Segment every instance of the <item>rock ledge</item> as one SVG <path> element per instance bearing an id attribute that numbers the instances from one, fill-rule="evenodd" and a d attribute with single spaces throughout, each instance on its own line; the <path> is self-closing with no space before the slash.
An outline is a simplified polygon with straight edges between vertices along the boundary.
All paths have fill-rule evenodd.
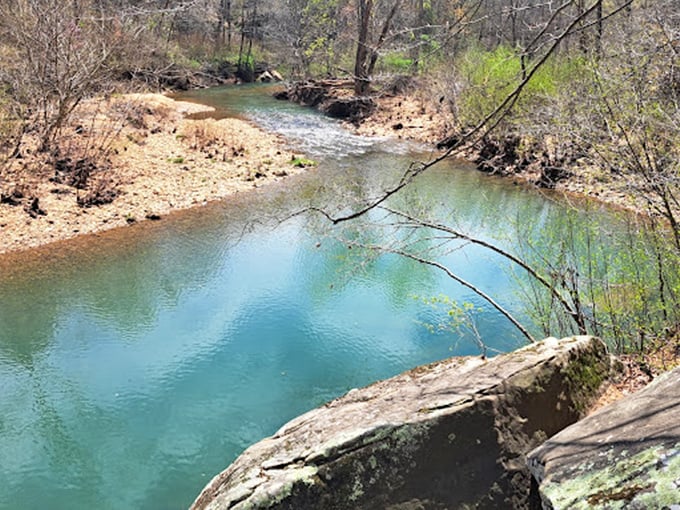
<path id="1" fill-rule="evenodd" d="M 646 388 L 612 404 L 564 430 L 529 454 L 528 462 L 540 493 L 542 508 L 597 509 L 627 508 L 632 509 L 667 509 L 680 510 L 680 401 L 677 396 L 680 385 L 680 368 L 661 376 Z"/>
<path id="2" fill-rule="evenodd" d="M 550 339 L 486 361 L 479 358 L 453 358 L 415 369 L 395 377 L 349 393 L 284 425 L 276 434 L 250 447 L 228 468 L 212 480 L 194 502 L 193 509 L 363 509 L 383 508 L 392 510 L 457 508 L 468 504 L 482 508 L 528 508 L 530 479 L 524 455 L 560 430 L 579 419 L 610 373 L 610 358 L 602 341 L 591 337 L 575 337 L 561 340 Z"/>

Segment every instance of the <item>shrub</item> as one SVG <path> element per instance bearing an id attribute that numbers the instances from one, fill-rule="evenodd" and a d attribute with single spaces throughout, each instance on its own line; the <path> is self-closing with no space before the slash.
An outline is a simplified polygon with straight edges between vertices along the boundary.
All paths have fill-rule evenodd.
<path id="1" fill-rule="evenodd" d="M 462 86 L 459 103 L 459 120 L 464 124 L 475 124 L 495 109 L 522 81 L 532 62 L 526 58 L 524 70 L 520 53 L 507 46 L 500 46 L 493 50 L 489 51 L 474 47 L 464 54 L 458 67 L 457 73 Z M 581 57 L 566 57 L 552 59 L 544 64 L 534 75 L 524 88 L 515 106 L 514 115 L 518 117 L 536 107 L 551 101 L 563 91 L 567 89 L 572 80 L 582 78 L 587 69 L 585 60 Z"/>
<path id="2" fill-rule="evenodd" d="M 389 71 L 403 74 L 408 72 L 411 68 L 413 64 L 413 60 L 402 55 L 397 53 L 391 53 L 383 56 L 383 65 L 387 71 Z"/>

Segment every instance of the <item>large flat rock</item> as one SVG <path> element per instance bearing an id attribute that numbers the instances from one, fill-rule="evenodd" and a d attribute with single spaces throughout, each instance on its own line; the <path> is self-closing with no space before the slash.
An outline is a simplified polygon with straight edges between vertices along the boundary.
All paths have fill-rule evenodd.
<path id="1" fill-rule="evenodd" d="M 646 388 L 606 407 L 556 435 L 528 455 L 528 462 L 538 486 L 542 507 L 546 509 L 669 509 L 680 510 L 680 368 L 660 377 Z"/>
<path id="2" fill-rule="evenodd" d="M 550 339 L 490 360 L 475 358 L 454 358 L 415 369 L 398 376 L 349 393 L 284 425 L 276 434 L 250 447 L 230 466 L 210 482 L 195 501 L 193 509 L 374 509 L 404 510 L 458 508 L 469 505 L 481 508 L 528 508 L 530 478 L 524 455 L 549 437 L 580 418 L 609 374 L 610 360 L 603 342 L 590 337 L 576 337 L 561 340 Z"/>

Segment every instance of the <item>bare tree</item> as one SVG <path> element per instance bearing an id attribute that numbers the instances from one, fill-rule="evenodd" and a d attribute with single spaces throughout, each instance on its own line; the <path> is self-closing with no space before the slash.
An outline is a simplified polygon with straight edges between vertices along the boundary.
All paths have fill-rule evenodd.
<path id="1" fill-rule="evenodd" d="M 358 35 L 354 69 L 355 93 L 360 96 L 367 95 L 370 83 L 370 78 L 377 62 L 379 51 L 386 39 L 394 17 L 400 5 L 400 0 L 394 0 L 383 22 L 376 41 L 372 37 L 372 26 L 375 21 L 375 7 L 374 0 L 357 0 Z"/>
<path id="2" fill-rule="evenodd" d="M 37 128 L 40 132 L 42 150 L 48 149 L 66 120 L 80 102 L 89 95 L 105 87 L 109 77 L 107 65 L 115 35 L 109 32 L 106 22 L 76 3 L 53 0 L 19 0 L 0 4 L 0 22 L 6 35 L 6 50 L 15 53 L 12 61 L 3 71 L 3 81 L 9 83 L 13 94 L 23 103 L 31 106 L 38 121 Z"/>

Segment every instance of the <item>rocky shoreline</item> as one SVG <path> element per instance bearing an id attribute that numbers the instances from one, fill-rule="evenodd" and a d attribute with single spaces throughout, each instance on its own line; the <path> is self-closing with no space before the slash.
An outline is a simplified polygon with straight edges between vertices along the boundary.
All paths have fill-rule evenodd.
<path id="1" fill-rule="evenodd" d="M 663 376 L 648 388 L 584 418 L 587 411 L 622 366 L 610 355 L 601 340 L 590 336 L 559 339 L 551 338 L 493 358 L 452 358 L 425 365 L 345 394 L 286 423 L 273 435 L 250 446 L 231 465 L 212 478 L 195 500 L 191 510 L 262 509 L 384 509 L 507 508 L 530 510 L 544 508 L 612 508 L 612 503 L 648 508 L 672 507 L 678 503 L 679 437 L 677 398 L 669 389 L 680 380 L 680 368 Z"/>

